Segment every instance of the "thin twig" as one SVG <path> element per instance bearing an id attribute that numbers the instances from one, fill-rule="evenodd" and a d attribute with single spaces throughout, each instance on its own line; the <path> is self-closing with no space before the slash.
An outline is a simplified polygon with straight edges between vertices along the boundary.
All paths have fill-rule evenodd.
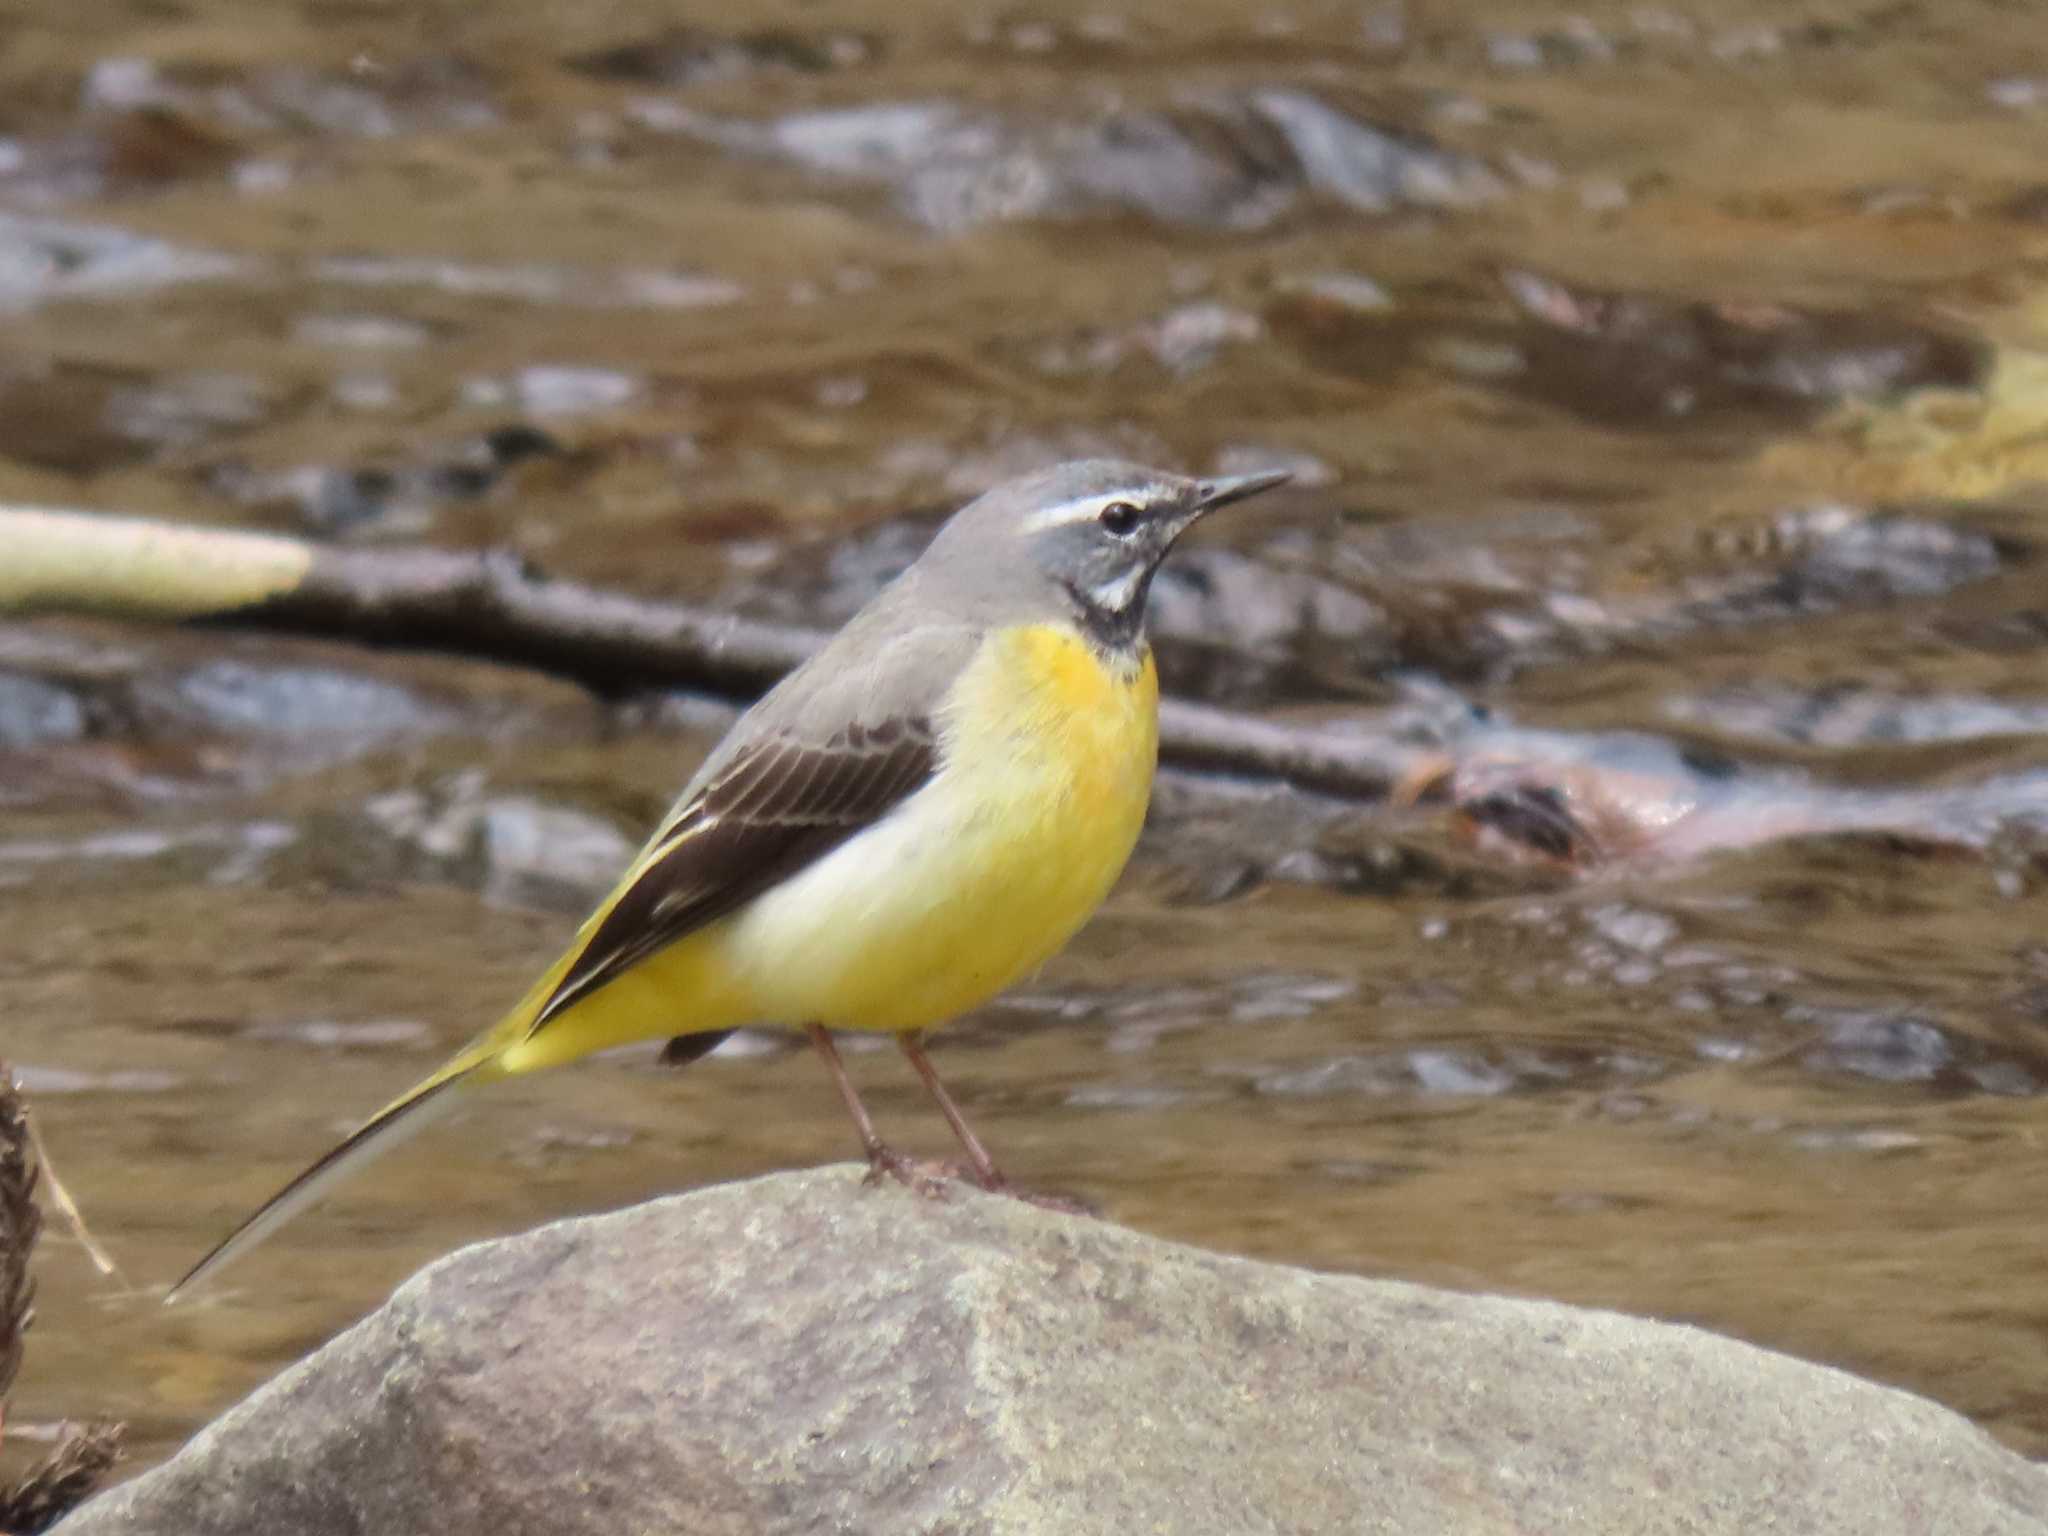
<path id="1" fill-rule="evenodd" d="M 34 1114 L 30 1113 L 25 1118 L 27 1132 L 45 1189 L 100 1274 L 120 1277 L 118 1265 L 88 1229 L 80 1209 L 57 1173 Z"/>

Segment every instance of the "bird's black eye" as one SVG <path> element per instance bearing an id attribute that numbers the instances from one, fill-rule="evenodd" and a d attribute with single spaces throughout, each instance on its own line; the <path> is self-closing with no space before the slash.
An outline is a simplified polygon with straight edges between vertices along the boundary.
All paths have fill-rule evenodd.
<path id="1" fill-rule="evenodd" d="M 1116 501 L 1106 505 L 1098 515 L 1099 524 L 1114 537 L 1127 538 L 1136 532 L 1141 520 L 1141 514 L 1138 508 L 1130 502 Z"/>

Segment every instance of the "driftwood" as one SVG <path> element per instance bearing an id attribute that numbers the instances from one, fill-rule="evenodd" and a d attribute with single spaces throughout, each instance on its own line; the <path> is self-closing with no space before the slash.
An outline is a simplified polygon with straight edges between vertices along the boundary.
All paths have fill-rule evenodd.
<path id="1" fill-rule="evenodd" d="M 333 636 L 371 644 L 428 648 L 529 665 L 571 677 L 607 694 L 663 686 L 744 698 L 760 692 L 822 644 L 822 631 L 762 622 L 682 604 L 646 600 L 541 577 L 508 556 L 396 547 L 339 548 L 281 536 L 204 529 L 67 511 L 0 507 L 0 616 L 62 612 L 186 622 L 200 621 Z M 1332 795 L 1379 799 L 1401 772 L 1383 744 L 1319 726 L 1273 720 L 1171 698 L 1161 709 L 1161 758 L 1183 768 L 1281 780 Z"/>
<path id="2" fill-rule="evenodd" d="M 28 1117 L 8 1066 L 0 1062 L 0 1426 L 4 1426 L 6 1400 L 22 1361 L 25 1337 L 33 1316 L 34 1288 L 29 1266 L 42 1226 L 36 1198 L 39 1171 Z M 48 1529 L 95 1488 L 118 1457 L 122 1428 L 112 1424 L 62 1427 L 53 1452 L 16 1479 L 0 1479 L 0 1531 L 10 1536 L 30 1536 Z"/>

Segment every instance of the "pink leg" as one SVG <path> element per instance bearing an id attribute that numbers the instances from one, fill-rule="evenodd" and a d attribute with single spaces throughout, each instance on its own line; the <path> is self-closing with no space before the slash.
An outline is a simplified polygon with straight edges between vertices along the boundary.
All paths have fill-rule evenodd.
<path id="1" fill-rule="evenodd" d="M 876 1182 L 885 1174 L 929 1197 L 938 1198 L 944 1194 L 944 1180 L 922 1164 L 891 1149 L 881 1140 L 865 1107 L 845 1070 L 829 1033 L 822 1025 L 806 1025 L 806 1033 L 822 1058 L 856 1127 L 869 1168 L 868 1183 Z"/>
<path id="2" fill-rule="evenodd" d="M 971 1160 L 977 1181 L 985 1190 L 998 1191 L 1007 1188 L 1007 1182 L 943 1085 L 924 1051 L 920 1031 L 897 1035 L 899 1047 L 912 1064 Z"/>

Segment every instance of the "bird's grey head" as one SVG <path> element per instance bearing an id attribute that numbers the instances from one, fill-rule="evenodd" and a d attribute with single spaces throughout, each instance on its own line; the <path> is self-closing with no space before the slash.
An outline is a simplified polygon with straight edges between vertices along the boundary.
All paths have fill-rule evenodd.
<path id="1" fill-rule="evenodd" d="M 1140 638 L 1151 577 L 1181 534 L 1209 511 L 1281 484 L 1290 477 L 1283 471 L 1199 480 L 1116 460 L 1088 460 L 1063 464 L 998 485 L 955 515 L 935 539 L 921 564 L 963 596 L 973 595 L 993 616 L 1046 617 L 1063 612 L 1104 650 L 1129 650 Z"/>

